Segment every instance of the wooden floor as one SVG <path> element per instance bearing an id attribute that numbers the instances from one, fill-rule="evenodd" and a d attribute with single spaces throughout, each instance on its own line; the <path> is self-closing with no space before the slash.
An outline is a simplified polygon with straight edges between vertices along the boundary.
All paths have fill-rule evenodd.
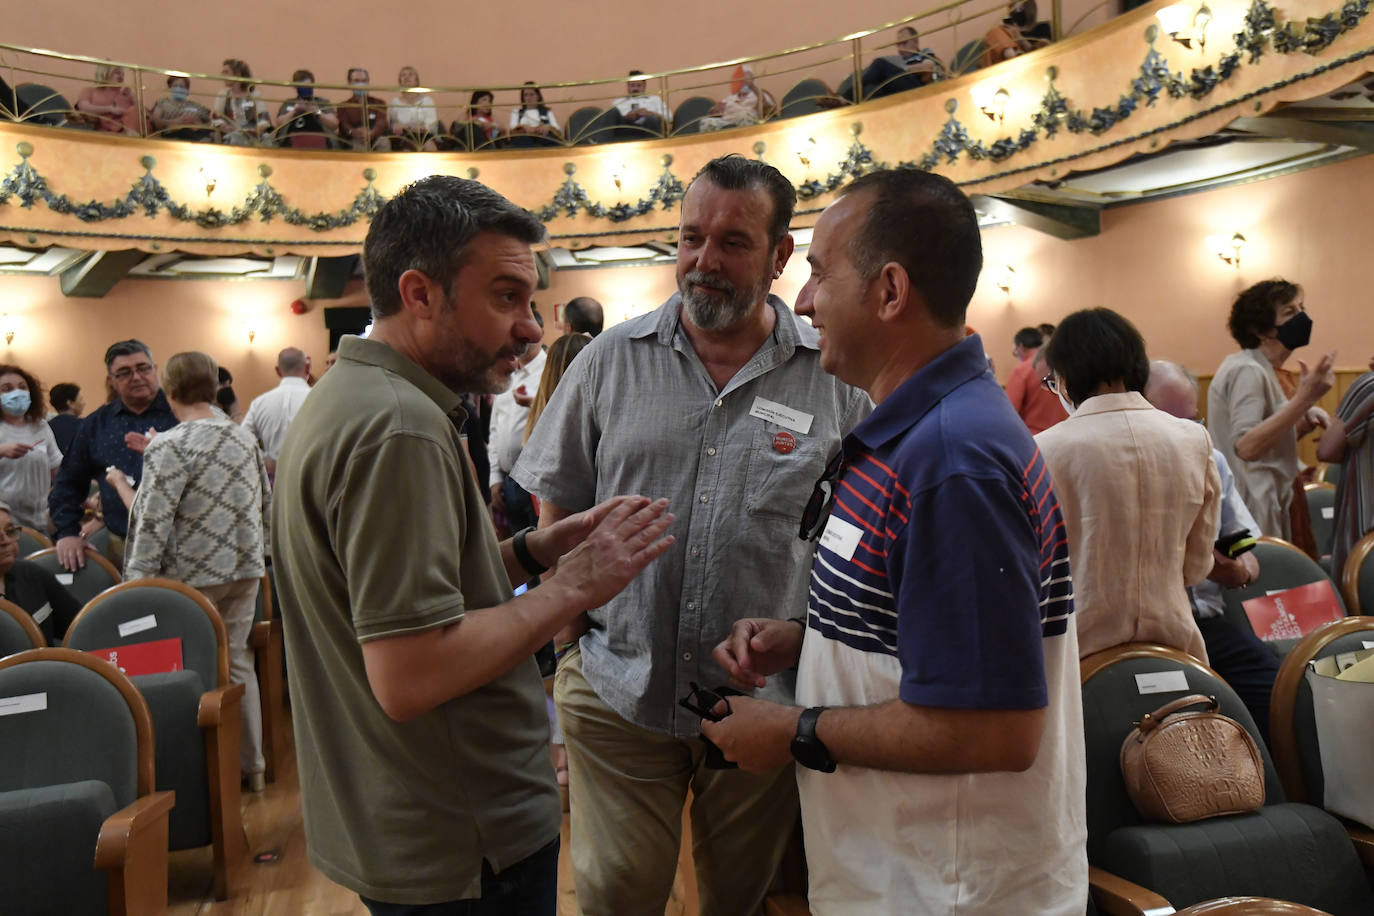
<path id="1" fill-rule="evenodd" d="M 315 916 L 367 916 L 367 911 L 354 893 L 328 880 L 307 859 L 295 758 L 292 751 L 279 769 L 279 779 L 262 793 L 243 792 L 243 822 L 248 838 L 249 862 L 234 882 L 234 895 L 225 902 L 213 901 L 210 848 L 172 853 L 169 882 L 169 911 L 172 916 L 229 916 Z M 678 873 L 665 916 L 698 916 L 695 880 L 691 865 L 689 826 L 684 822 L 683 850 Z M 559 871 L 559 916 L 574 916 L 578 913 L 568 854 L 568 815 L 564 815 Z"/>

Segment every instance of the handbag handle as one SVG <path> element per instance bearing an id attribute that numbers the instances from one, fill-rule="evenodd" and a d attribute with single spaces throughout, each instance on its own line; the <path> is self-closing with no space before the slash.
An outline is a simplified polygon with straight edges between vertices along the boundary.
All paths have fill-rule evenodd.
<path id="1" fill-rule="evenodd" d="M 1145 714 L 1137 726 L 1139 733 L 1142 737 L 1160 725 L 1165 718 L 1172 714 L 1190 706 L 1204 704 L 1210 707 L 1210 711 L 1215 712 L 1219 710 L 1219 703 L 1215 696 L 1209 696 L 1194 694 L 1175 699 L 1150 713 Z"/>

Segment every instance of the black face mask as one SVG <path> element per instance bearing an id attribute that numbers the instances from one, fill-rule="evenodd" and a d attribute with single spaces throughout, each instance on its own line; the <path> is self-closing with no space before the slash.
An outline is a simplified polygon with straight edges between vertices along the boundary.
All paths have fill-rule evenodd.
<path id="1" fill-rule="evenodd" d="M 1297 314 L 1276 328 L 1276 336 L 1279 342 L 1287 349 L 1291 351 L 1307 345 L 1310 340 L 1313 322 L 1304 311 L 1299 311 Z"/>

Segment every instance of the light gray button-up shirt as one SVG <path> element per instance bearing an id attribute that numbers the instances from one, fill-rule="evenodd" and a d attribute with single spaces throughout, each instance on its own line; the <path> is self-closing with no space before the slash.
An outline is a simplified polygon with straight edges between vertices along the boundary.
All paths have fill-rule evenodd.
<path id="1" fill-rule="evenodd" d="M 778 316 L 773 334 L 722 390 L 718 391 L 679 324 L 680 298 L 676 295 L 656 311 L 607 330 L 572 362 L 511 474 L 517 482 L 539 497 L 570 511 L 580 511 L 618 494 L 669 498 L 676 544 L 608 604 L 591 613 L 592 628 L 581 640 L 582 672 L 601 699 L 634 725 L 683 737 L 698 735 L 700 719 L 677 705 L 693 681 L 712 689 L 729 681 L 709 655 L 737 618 L 753 616 L 787 618 L 806 614 L 812 543 L 798 539 L 800 519 L 814 486 L 843 437 L 872 410 L 868 396 L 820 369 L 817 333 L 774 295 L 767 300 Z M 791 703 L 792 677 L 773 677 L 759 696 Z"/>
<path id="2" fill-rule="evenodd" d="M 1236 442 L 1245 434 L 1283 407 L 1287 400 L 1268 359 L 1257 348 L 1234 352 L 1223 360 L 1208 389 L 1207 426 L 1216 448 L 1222 452 L 1234 476 L 1237 489 L 1261 529 L 1253 533 L 1292 539 L 1289 509 L 1293 495 L 1293 482 L 1299 471 L 1296 428 L 1285 430 L 1277 443 L 1255 461 L 1243 461 L 1235 452 Z"/>

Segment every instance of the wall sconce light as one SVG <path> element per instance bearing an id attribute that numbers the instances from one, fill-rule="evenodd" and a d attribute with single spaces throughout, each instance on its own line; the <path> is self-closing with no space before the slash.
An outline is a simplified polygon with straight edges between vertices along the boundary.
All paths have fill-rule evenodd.
<path id="1" fill-rule="evenodd" d="M 808 137 L 803 141 L 794 141 L 794 151 L 800 163 L 805 167 L 810 167 L 811 163 L 811 157 L 815 152 L 817 145 L 816 140 L 812 137 Z"/>
<path id="2" fill-rule="evenodd" d="M 1007 90 L 999 87 L 995 89 L 989 86 L 984 85 L 971 88 L 970 93 L 975 105 L 990 119 L 1000 124 L 1004 121 L 1006 106 L 1009 100 L 1010 94 Z"/>
<path id="3" fill-rule="evenodd" d="M 209 170 L 205 167 L 201 167 L 199 171 L 205 182 L 205 187 L 207 198 L 211 196 L 217 184 L 217 176 L 213 171 Z"/>
<path id="4" fill-rule="evenodd" d="M 0 327 L 3 331 L 5 341 L 7 346 L 11 345 L 17 329 L 17 319 L 5 312 L 0 318 Z"/>
<path id="5" fill-rule="evenodd" d="M 1187 2 L 1175 4 L 1161 9 L 1156 14 L 1162 28 L 1175 41 L 1190 49 L 1196 40 L 1199 51 L 1205 49 L 1205 31 L 1213 17 L 1212 10 L 1203 2 L 1195 10 Z"/>
<path id="6" fill-rule="evenodd" d="M 1005 294 L 1010 295 L 1013 282 L 1015 275 L 1015 269 L 1010 265 L 1004 265 L 996 280 L 996 286 Z"/>
<path id="7" fill-rule="evenodd" d="M 243 324 L 247 334 L 250 345 L 254 342 L 257 330 L 255 321 L 245 320 Z"/>
<path id="8" fill-rule="evenodd" d="M 626 164 L 622 159 L 613 165 L 612 174 L 613 181 L 617 190 L 621 190 L 624 177 L 627 170 Z"/>
<path id="9" fill-rule="evenodd" d="M 1208 236 L 1206 241 L 1209 247 L 1215 252 L 1219 259 L 1236 269 L 1240 269 L 1241 259 L 1241 252 L 1247 241 L 1244 235 L 1237 230 L 1229 239 L 1223 236 Z"/>

